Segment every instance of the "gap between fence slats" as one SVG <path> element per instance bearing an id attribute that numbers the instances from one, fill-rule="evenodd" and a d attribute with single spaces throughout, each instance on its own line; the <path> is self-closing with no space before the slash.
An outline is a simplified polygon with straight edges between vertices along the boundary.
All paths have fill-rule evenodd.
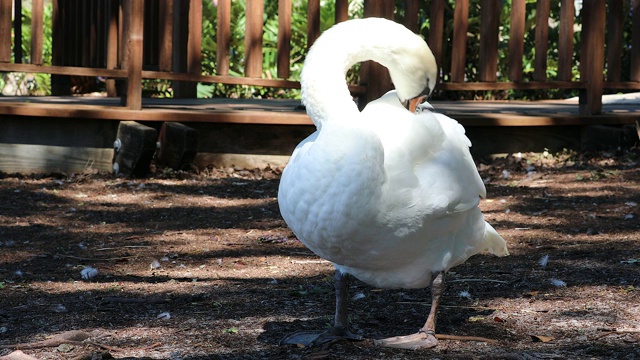
<path id="1" fill-rule="evenodd" d="M 562 81 L 572 81 L 572 69 L 574 62 L 573 58 L 574 24 L 575 11 L 574 0 L 561 0 L 559 29 L 558 52 L 558 79 Z"/>
<path id="2" fill-rule="evenodd" d="M 292 8 L 292 4 L 291 0 L 279 0 L 278 11 L 278 24 L 277 47 L 277 75 L 281 78 L 289 78 L 290 74 L 291 39 L 291 28 Z"/>
<path id="3" fill-rule="evenodd" d="M 307 9 L 307 50 L 311 47 L 320 34 L 320 0 L 308 0 Z"/>
<path id="4" fill-rule="evenodd" d="M 451 82 L 463 82 L 465 79 L 466 49 L 468 25 L 468 16 L 469 0 L 455 0 L 454 19 L 453 38 L 452 45 Z"/>
<path id="5" fill-rule="evenodd" d="M 263 57 L 262 48 L 264 1 L 262 0 L 252 0 L 247 2 L 246 7 L 245 52 L 245 76 L 252 78 L 260 78 L 262 74 L 262 67 Z"/>
<path id="6" fill-rule="evenodd" d="M 545 81 L 547 77 L 546 73 L 547 67 L 548 37 L 550 9 L 549 0 L 540 0 L 536 2 L 536 17 L 535 40 L 535 46 L 534 69 L 533 78 L 537 81 Z"/>
<path id="7" fill-rule="evenodd" d="M 219 75 L 228 75 L 230 67 L 230 43 L 231 35 L 230 33 L 231 29 L 230 25 L 231 13 L 231 0 L 218 0 L 217 17 L 217 32 L 216 37 L 217 43 L 216 66 L 216 73 Z"/>
<path id="8" fill-rule="evenodd" d="M 498 47 L 498 27 L 500 23 L 500 0 L 483 0 L 481 3 L 480 35 L 479 66 L 479 80 L 485 82 L 497 81 Z"/>
<path id="9" fill-rule="evenodd" d="M 14 4 L 14 24 L 13 28 L 14 34 L 18 34 L 22 35 L 22 1 L 15 1 Z M 13 36 L 14 44 L 13 48 L 14 58 L 14 62 L 21 63 L 23 55 L 22 46 L 22 36 Z"/>

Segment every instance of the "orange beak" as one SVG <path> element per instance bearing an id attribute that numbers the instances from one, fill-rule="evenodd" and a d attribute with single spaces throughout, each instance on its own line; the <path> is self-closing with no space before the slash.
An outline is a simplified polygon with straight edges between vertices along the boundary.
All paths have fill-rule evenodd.
<path id="1" fill-rule="evenodd" d="M 411 113 L 415 113 L 416 111 L 417 106 L 421 104 L 427 97 L 426 95 L 422 95 L 418 96 L 409 100 L 409 105 L 408 109 Z"/>

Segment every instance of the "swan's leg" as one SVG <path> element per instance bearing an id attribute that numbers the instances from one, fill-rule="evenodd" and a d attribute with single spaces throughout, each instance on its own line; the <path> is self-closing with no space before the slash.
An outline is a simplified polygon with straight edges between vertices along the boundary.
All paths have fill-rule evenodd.
<path id="1" fill-rule="evenodd" d="M 324 331 L 298 332 L 287 336 L 280 343 L 285 344 L 302 345 L 306 347 L 320 345 L 337 340 L 351 340 L 358 341 L 363 340 L 361 336 L 354 334 L 349 330 L 348 311 L 347 305 L 348 301 L 348 297 L 349 275 L 336 270 L 334 277 L 334 283 L 336 295 L 336 308 L 333 326 L 329 329 Z"/>
<path id="2" fill-rule="evenodd" d="M 431 348 L 436 346 L 438 342 L 435 333 L 437 310 L 444 288 L 444 272 L 440 272 L 433 277 L 431 285 L 431 290 L 432 302 L 430 312 L 424 326 L 415 334 L 410 335 L 393 337 L 374 341 L 375 344 L 381 346 L 416 350 L 423 348 Z"/>

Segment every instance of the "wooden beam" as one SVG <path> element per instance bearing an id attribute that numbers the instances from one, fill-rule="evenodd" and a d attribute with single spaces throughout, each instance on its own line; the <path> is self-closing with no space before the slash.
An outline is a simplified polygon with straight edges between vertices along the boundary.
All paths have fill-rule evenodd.
<path id="1" fill-rule="evenodd" d="M 574 44 L 574 21 L 575 13 L 574 0 L 561 0 L 559 29 L 558 56 L 558 80 L 565 81 L 572 81 L 572 70 L 574 62 L 573 56 Z"/>
<path id="2" fill-rule="evenodd" d="M 307 5 L 307 50 L 311 47 L 320 34 L 320 0 L 308 0 Z"/>
<path id="3" fill-rule="evenodd" d="M 419 0 L 405 0 L 404 19 L 404 25 L 414 33 L 419 33 L 420 29 L 419 18 Z"/>
<path id="4" fill-rule="evenodd" d="M 466 49 L 468 25 L 468 18 L 469 0 L 456 0 L 455 2 L 452 50 L 451 79 L 454 82 L 461 82 L 465 81 Z"/>
<path id="5" fill-rule="evenodd" d="M 12 26 L 12 10 L 13 0 L 0 0 L 0 62 L 11 62 Z"/>
<path id="6" fill-rule="evenodd" d="M 604 77 L 604 43 L 606 16 L 606 12 L 605 1 L 595 1 L 584 2 L 583 13 L 583 43 L 581 49 L 581 80 L 586 82 L 587 86 L 586 92 L 582 94 L 580 101 L 580 112 L 583 114 L 600 114 L 602 107 L 602 100 Z"/>
<path id="7" fill-rule="evenodd" d="M 498 41 L 500 18 L 500 0 L 484 0 L 481 2 L 480 39 L 479 62 L 479 80 L 485 82 L 497 81 L 498 49 Z"/>
<path id="8" fill-rule="evenodd" d="M 436 63 L 441 67 L 443 66 L 442 58 L 443 54 L 444 22 L 445 2 L 444 0 L 433 0 L 431 3 L 429 15 L 429 21 L 430 25 L 429 32 L 428 44 L 432 51 L 436 59 Z"/>
<path id="9" fill-rule="evenodd" d="M 217 32 L 216 36 L 217 42 L 216 71 L 217 75 L 228 75 L 230 67 L 230 56 L 231 22 L 231 0 L 218 0 L 217 21 Z"/>
<path id="10" fill-rule="evenodd" d="M 335 5 L 335 23 L 343 22 L 344 21 L 348 20 L 348 0 L 336 0 Z"/>
<path id="11" fill-rule="evenodd" d="M 118 61 L 120 54 L 119 48 L 120 30 L 120 23 L 119 19 L 120 9 L 120 2 L 116 0 L 111 0 L 108 4 L 109 8 L 108 17 L 107 42 L 106 61 L 106 69 L 115 69 L 118 65 Z M 106 85 L 107 96 L 113 97 L 117 96 L 117 92 L 115 80 L 107 78 Z"/>
<path id="12" fill-rule="evenodd" d="M 526 8 L 526 0 L 512 0 L 512 5 L 510 17 L 510 31 L 508 61 L 508 76 L 511 81 L 521 81 L 523 77 L 523 63 L 524 41 L 524 36 Z"/>
<path id="13" fill-rule="evenodd" d="M 123 61 L 123 66 L 127 71 L 127 83 L 126 106 L 132 110 L 137 110 L 141 109 L 142 93 L 142 69 L 143 55 L 142 51 L 143 41 L 143 19 L 144 0 L 129 0 L 124 3 L 124 16 L 129 20 L 125 22 L 128 28 L 126 40 L 126 52 L 125 57 L 126 61 Z"/>
<path id="14" fill-rule="evenodd" d="M 31 30 L 31 63 L 37 65 L 43 65 L 43 58 L 42 54 L 43 46 L 43 14 L 44 0 L 32 0 L 32 7 Z"/>
<path id="15" fill-rule="evenodd" d="M 159 34 L 159 56 L 158 63 L 160 71 L 173 71 L 173 43 L 174 11 L 174 0 L 161 0 L 159 4 L 159 15 L 161 23 Z"/>
<path id="16" fill-rule="evenodd" d="M 539 81 L 545 81 L 547 77 L 546 73 L 547 69 L 548 36 L 549 25 L 550 5 L 549 0 L 540 0 L 536 2 L 536 17 L 535 40 L 534 74 L 533 75 L 534 80 Z"/>
<path id="17" fill-rule="evenodd" d="M 187 72 L 191 74 L 201 74 L 201 62 L 202 56 L 201 52 L 202 42 L 202 1 L 191 1 L 189 8 L 189 24 L 188 33 L 187 56 Z"/>
<path id="18" fill-rule="evenodd" d="M 288 78 L 290 75 L 291 38 L 292 3 L 292 0 L 279 0 L 278 17 L 277 57 L 277 74 L 279 78 Z"/>
<path id="19" fill-rule="evenodd" d="M 263 0 L 252 0 L 246 3 L 245 53 L 245 76 L 252 78 L 258 78 L 262 77 L 262 67 L 263 57 L 262 48 L 263 26 L 264 2 Z"/>

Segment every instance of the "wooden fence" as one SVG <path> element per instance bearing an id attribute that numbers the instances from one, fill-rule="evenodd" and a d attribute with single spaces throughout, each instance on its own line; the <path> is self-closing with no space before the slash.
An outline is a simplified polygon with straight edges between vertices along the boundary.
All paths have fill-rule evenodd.
<path id="1" fill-rule="evenodd" d="M 263 53 L 262 48 L 264 0 L 247 1 L 246 16 L 244 76 L 229 75 L 231 0 L 217 0 L 217 74 L 205 75 L 201 73 L 202 3 L 198 1 L 161 0 L 157 1 L 131 0 L 53 0 L 52 65 L 43 65 L 43 0 L 32 0 L 30 64 L 22 64 L 21 0 L 0 0 L 0 71 L 54 74 L 54 93 L 65 94 L 66 76 L 91 76 L 108 78 L 108 94 L 116 95 L 115 79 L 127 80 L 120 94 L 123 100 L 120 107 L 85 105 L 71 109 L 53 104 L 25 106 L 17 102 L 2 102 L 0 113 L 41 116 L 79 116 L 110 119 L 170 120 L 181 114 L 155 111 L 143 115 L 142 79 L 173 80 L 177 97 L 194 98 L 196 82 L 291 88 L 299 88 L 299 82 L 290 79 L 291 28 L 292 0 L 279 0 L 278 5 L 277 79 L 262 78 Z M 535 56 L 533 79 L 525 81 L 523 74 L 526 8 L 526 0 L 512 0 L 508 49 L 508 81 L 498 81 L 497 75 L 501 5 L 499 0 L 455 0 L 452 19 L 445 17 L 450 3 L 444 0 L 434 0 L 421 12 L 424 1 L 406 0 L 399 5 L 405 9 L 403 18 L 395 19 L 415 31 L 419 31 L 419 13 L 428 14 L 429 22 L 428 42 L 443 70 L 438 89 L 447 91 L 480 90 L 581 89 L 580 113 L 592 115 L 602 112 L 602 94 L 605 89 L 640 90 L 640 0 L 633 0 L 630 10 L 622 0 L 604 1 L 583 1 L 582 23 L 576 24 L 574 0 L 560 0 L 560 6 L 552 9 L 549 0 L 535 2 Z M 378 97 L 392 86 L 385 69 L 376 64 L 366 64 L 361 73 L 361 84 L 351 84 L 351 91 L 367 101 Z M 550 12 L 559 13 L 558 73 L 555 78 L 547 78 Z M 469 32 L 479 33 L 480 62 L 474 65 L 478 72 L 477 81 L 465 81 L 466 53 Z M 309 123 L 304 114 L 286 110 L 281 116 L 261 117 L 256 113 L 244 118 L 243 122 L 257 122 L 291 124 Z M 394 18 L 395 0 L 364 0 L 364 16 Z M 307 37 L 309 46 L 320 34 L 320 0 L 308 0 Z M 335 0 L 335 22 L 348 19 L 348 0 Z M 204 113 L 194 121 L 233 122 L 234 116 Z M 622 49 L 631 45 L 630 69 L 622 69 L 621 57 Z M 480 25 L 469 22 L 469 6 L 480 6 Z M 632 21 L 632 44 L 623 42 L 623 28 L 626 21 Z M 581 26 L 579 59 L 574 58 L 575 25 Z M 572 80 L 572 65 L 580 62 L 580 80 Z M 453 32 L 450 36 L 444 29 L 453 22 Z M 622 78 L 623 71 L 630 74 L 628 79 Z"/>

